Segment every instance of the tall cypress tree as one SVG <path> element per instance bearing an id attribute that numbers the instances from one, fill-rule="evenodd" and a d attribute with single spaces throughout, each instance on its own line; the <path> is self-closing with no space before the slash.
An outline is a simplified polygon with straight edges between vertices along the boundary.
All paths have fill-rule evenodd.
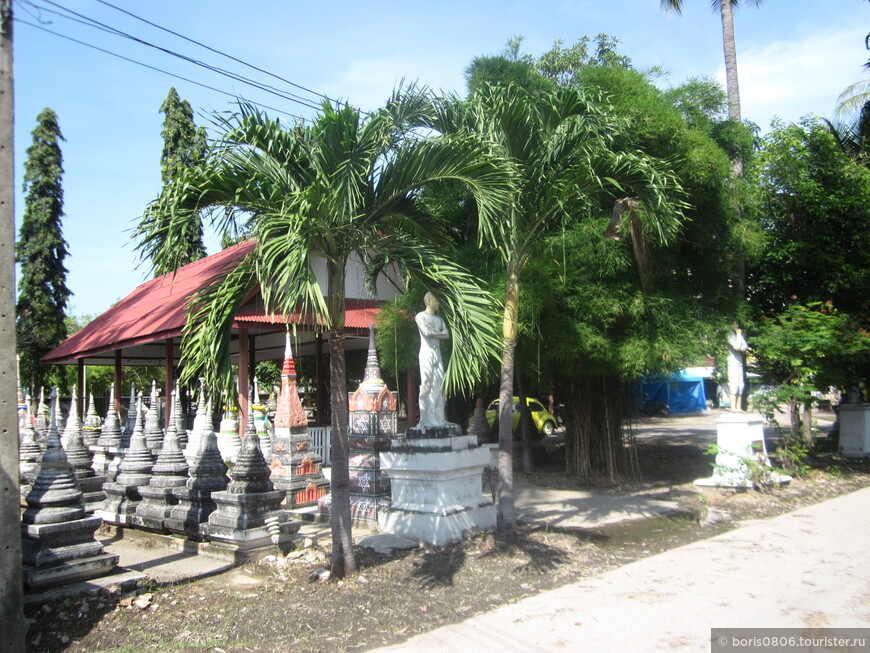
<path id="1" fill-rule="evenodd" d="M 37 116 L 37 125 L 32 133 L 33 141 L 27 152 L 24 177 L 25 207 L 16 250 L 16 261 L 21 267 L 16 314 L 17 348 L 20 359 L 21 380 L 34 391 L 43 384 L 47 371 L 39 362 L 41 357 L 66 338 L 65 311 L 71 293 L 66 284 L 67 270 L 63 264 L 68 251 L 62 232 L 63 200 L 62 178 L 63 170 L 60 143 L 63 139 L 55 112 L 48 107 Z"/>
<path id="2" fill-rule="evenodd" d="M 195 126 L 192 108 L 188 101 L 181 99 L 173 86 L 159 109 L 165 115 L 161 135 L 164 142 L 161 158 L 161 178 L 163 182 L 161 197 L 169 192 L 173 184 L 177 183 L 186 169 L 199 165 L 205 160 L 207 145 L 205 128 Z M 183 238 L 172 245 L 181 253 L 182 264 L 192 262 L 205 256 L 206 252 L 203 240 L 203 231 L 201 217 L 194 213 L 189 215 Z M 162 221 L 168 221 L 169 216 L 159 216 L 158 200 L 147 207 L 145 219 L 150 215 Z M 175 269 L 157 264 L 154 269 L 157 276 L 171 271 Z M 145 256 L 150 257 L 149 252 L 145 251 Z"/>

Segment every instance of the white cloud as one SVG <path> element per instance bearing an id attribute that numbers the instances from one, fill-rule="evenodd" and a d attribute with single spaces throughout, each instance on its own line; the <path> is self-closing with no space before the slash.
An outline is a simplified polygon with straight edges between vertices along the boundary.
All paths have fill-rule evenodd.
<path id="1" fill-rule="evenodd" d="M 766 130 L 774 116 L 789 122 L 796 122 L 803 116 L 810 113 L 828 117 L 832 115 L 836 99 L 845 87 L 862 77 L 861 65 L 867 56 L 861 47 L 864 35 L 853 29 L 819 32 L 795 41 L 776 41 L 761 48 L 738 51 L 738 68 L 743 118 L 754 121 Z M 724 86 L 725 76 L 723 67 L 716 76 Z"/>
<path id="2" fill-rule="evenodd" d="M 465 89 L 463 71 L 468 60 L 455 61 L 451 58 L 415 58 L 393 55 L 388 57 L 374 58 L 354 61 L 341 73 L 332 86 L 324 91 L 328 96 L 347 101 L 365 110 L 373 110 L 383 105 L 392 92 L 403 78 L 407 84 L 416 81 L 437 91 L 456 91 L 462 93 Z"/>

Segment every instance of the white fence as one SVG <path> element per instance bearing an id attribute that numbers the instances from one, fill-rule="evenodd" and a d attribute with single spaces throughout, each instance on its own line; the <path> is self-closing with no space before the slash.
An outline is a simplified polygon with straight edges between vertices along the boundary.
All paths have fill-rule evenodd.
<path id="1" fill-rule="evenodd" d="M 311 439 L 313 448 L 317 454 L 321 456 L 323 467 L 331 466 L 331 427 L 327 426 L 322 427 L 309 427 L 308 432 Z"/>

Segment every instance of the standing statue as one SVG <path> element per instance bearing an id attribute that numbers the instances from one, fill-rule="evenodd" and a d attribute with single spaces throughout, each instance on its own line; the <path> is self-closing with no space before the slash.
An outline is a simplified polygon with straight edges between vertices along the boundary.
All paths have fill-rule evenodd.
<path id="1" fill-rule="evenodd" d="M 415 318 L 421 337 L 419 360 L 421 380 L 419 396 L 420 422 L 419 427 L 441 425 L 445 423 L 445 398 L 443 393 L 444 369 L 439 340 L 448 339 L 448 330 L 442 317 L 437 314 L 439 307 L 438 300 L 430 292 L 424 296 L 425 310 L 417 314 Z"/>
<path id="2" fill-rule="evenodd" d="M 748 345 L 737 322 L 734 322 L 728 335 L 727 342 L 728 356 L 727 367 L 728 383 L 731 406 L 731 410 L 738 411 L 742 410 L 742 397 L 744 389 L 744 355 L 748 348 Z"/>

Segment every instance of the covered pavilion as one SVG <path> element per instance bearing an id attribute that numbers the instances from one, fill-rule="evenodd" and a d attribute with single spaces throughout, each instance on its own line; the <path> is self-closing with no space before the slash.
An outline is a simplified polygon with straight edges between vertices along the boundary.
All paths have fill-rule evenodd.
<path id="1" fill-rule="evenodd" d="M 85 365 L 115 365 L 116 409 L 120 410 L 122 365 L 164 365 L 166 372 L 164 396 L 169 397 L 174 385 L 175 373 L 179 364 L 181 335 L 187 321 L 187 306 L 195 293 L 234 269 L 255 246 L 255 241 L 248 240 L 145 282 L 42 358 L 45 364 L 78 364 L 78 387 L 83 388 Z M 232 362 L 238 365 L 240 417 L 247 414 L 247 389 L 257 360 L 282 360 L 285 346 L 285 334 L 290 325 L 296 325 L 294 357 L 313 356 L 315 360 L 315 425 L 323 425 L 329 401 L 323 362 L 323 337 L 316 330 L 311 317 L 297 314 L 285 316 L 266 313 L 258 289 L 254 289 L 235 315 L 229 349 Z M 362 266 L 357 259 L 348 263 L 346 293 L 346 350 L 366 349 L 368 345 L 368 330 L 383 303 L 401 292 L 403 287 L 397 275 L 382 275 L 378 282 L 377 296 L 373 297 L 364 290 Z M 325 262 L 314 260 L 314 265 L 321 288 L 325 289 Z M 79 414 L 82 414 L 83 393 L 79 393 Z"/>

